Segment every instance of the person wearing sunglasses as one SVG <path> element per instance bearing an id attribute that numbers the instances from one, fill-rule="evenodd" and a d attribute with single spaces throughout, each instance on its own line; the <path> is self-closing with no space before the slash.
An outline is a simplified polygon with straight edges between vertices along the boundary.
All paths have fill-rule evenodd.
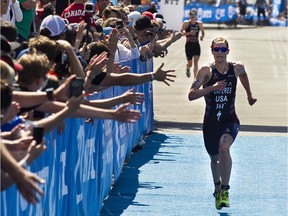
<path id="1" fill-rule="evenodd" d="M 215 201 L 215 207 L 219 210 L 223 207 L 229 207 L 229 182 L 231 174 L 232 160 L 230 153 L 230 148 L 236 137 L 240 127 L 240 123 L 235 110 L 235 101 L 237 81 L 239 79 L 246 92 L 249 105 L 253 105 L 257 100 L 252 95 L 248 77 L 244 65 L 239 62 L 227 62 L 227 56 L 229 53 L 229 45 L 227 40 L 221 37 L 218 37 L 212 41 L 211 48 L 212 55 L 214 56 L 214 62 L 206 66 L 201 67 L 198 72 L 196 78 L 191 87 L 187 98 L 191 101 L 195 100 L 201 97 L 205 97 L 206 106 L 203 124 L 203 135 L 205 147 L 211 159 L 211 168 L 215 189 L 214 193 Z"/>
<path id="2" fill-rule="evenodd" d="M 184 21 L 180 30 L 183 36 L 186 36 L 185 51 L 187 61 L 186 68 L 186 75 L 188 78 L 191 76 L 190 69 L 193 65 L 194 62 L 193 74 L 194 72 L 194 79 L 196 76 L 196 74 L 198 70 L 198 62 L 200 57 L 201 51 L 199 40 L 199 32 L 201 32 L 200 40 L 202 41 L 204 38 L 205 32 L 204 34 L 204 29 L 203 24 L 201 21 L 197 21 L 197 10 L 194 8 L 189 11 L 190 19 L 185 21 Z"/>

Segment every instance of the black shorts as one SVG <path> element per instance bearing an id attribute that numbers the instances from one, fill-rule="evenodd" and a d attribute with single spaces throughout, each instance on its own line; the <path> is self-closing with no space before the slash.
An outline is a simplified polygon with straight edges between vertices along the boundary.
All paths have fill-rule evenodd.
<path id="1" fill-rule="evenodd" d="M 203 135 L 204 139 L 205 147 L 207 151 L 210 156 L 214 156 L 218 154 L 219 152 L 219 147 L 220 139 L 223 134 L 228 134 L 232 136 L 233 140 L 234 141 L 239 131 L 240 126 L 239 123 L 233 122 L 228 122 L 222 127 L 216 127 L 212 126 L 209 124 L 205 125 L 204 123 L 203 128 Z"/>
<path id="2" fill-rule="evenodd" d="M 200 56 L 201 52 L 201 50 L 199 42 L 189 42 L 185 44 L 185 51 L 187 60 L 191 60 L 193 56 Z"/>

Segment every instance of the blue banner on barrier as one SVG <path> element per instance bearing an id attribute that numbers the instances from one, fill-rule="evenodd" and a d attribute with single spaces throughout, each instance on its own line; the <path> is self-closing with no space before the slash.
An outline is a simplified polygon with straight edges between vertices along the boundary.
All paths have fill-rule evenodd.
<path id="1" fill-rule="evenodd" d="M 218 23 L 235 21 L 237 17 L 236 10 L 236 5 L 234 4 L 230 4 L 220 5 L 216 7 L 211 5 L 193 2 L 184 7 L 184 16 L 183 21 L 188 19 L 190 18 L 189 13 L 189 11 L 193 8 L 197 9 L 197 20 L 201 21 L 204 23 Z"/>
<path id="2" fill-rule="evenodd" d="M 112 174 L 117 179 L 121 172 L 125 158 L 129 155 L 133 147 L 136 145 L 144 131 L 147 131 L 147 119 L 153 120 L 153 117 L 145 113 L 145 119 L 134 124 L 130 123 L 122 123 L 110 120 L 94 120 L 87 122 L 81 118 L 71 118 L 65 120 L 65 127 L 60 135 L 56 129 L 44 137 L 48 149 L 36 160 L 30 166 L 31 171 L 35 173 L 46 181 L 45 185 L 40 186 L 43 190 L 45 195 L 40 198 L 40 203 L 35 205 L 29 205 L 16 189 L 15 185 L 1 193 L 1 215 L 5 216 L 42 215 L 53 215 L 57 216 L 68 215 L 72 216 L 77 215 L 98 215 L 102 206 L 102 202 L 106 197 L 110 190 L 112 182 Z M 116 87 L 105 90 L 95 95 L 89 96 L 89 99 L 96 99 L 107 98 L 121 94 L 130 88 L 128 87 L 122 88 Z M 146 99 L 151 102 L 152 88 L 145 91 Z M 149 110 L 153 112 L 153 108 L 151 104 L 149 108 L 148 103 L 143 105 L 143 110 Z M 137 85 L 135 91 L 144 92 L 143 85 Z M 139 73 L 136 61 L 134 61 L 134 66 Z M 139 106 L 134 105 L 136 110 Z"/>

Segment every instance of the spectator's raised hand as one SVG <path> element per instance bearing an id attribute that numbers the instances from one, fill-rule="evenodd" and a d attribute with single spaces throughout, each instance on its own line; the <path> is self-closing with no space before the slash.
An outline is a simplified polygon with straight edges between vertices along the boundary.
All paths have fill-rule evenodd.
<path id="1" fill-rule="evenodd" d="M 76 41 L 77 39 L 80 43 L 82 41 L 83 37 L 83 33 L 87 25 L 85 21 L 83 19 L 79 24 L 79 25 L 76 31 L 77 31 Z"/>
<path id="2" fill-rule="evenodd" d="M 95 76 L 103 71 L 103 68 L 106 66 L 107 62 L 107 54 L 109 54 L 105 51 L 98 55 L 94 55 L 91 59 L 87 68 L 86 67 L 86 71 L 90 71 L 94 74 L 92 75 Z"/>
<path id="3" fill-rule="evenodd" d="M 114 65 L 114 72 L 119 74 L 122 73 L 126 73 L 131 71 L 131 68 L 129 66 L 125 66 L 121 67 L 121 65 L 119 63 L 115 62 Z"/>
<path id="4" fill-rule="evenodd" d="M 162 69 L 164 65 L 164 64 L 163 62 L 159 68 L 158 68 L 154 74 L 154 76 L 155 80 L 164 82 L 166 85 L 170 86 L 169 82 L 167 81 L 174 82 L 174 79 L 170 79 L 172 78 L 176 78 L 176 75 L 174 75 L 170 74 L 176 71 L 174 70 L 162 70 Z"/>
<path id="5" fill-rule="evenodd" d="M 116 29 L 113 29 L 110 34 L 109 37 L 108 41 L 107 46 L 110 52 L 110 54 L 114 54 L 115 53 L 117 49 L 118 37 L 119 34 Z"/>
<path id="6" fill-rule="evenodd" d="M 142 103 L 145 99 L 145 95 L 142 93 L 136 92 L 134 93 L 135 88 L 132 88 L 130 89 L 124 93 L 122 95 L 123 99 L 123 103 L 127 103 L 136 104 L 138 105 Z"/>
<path id="7" fill-rule="evenodd" d="M 90 49 L 87 49 L 87 43 L 82 44 L 84 45 L 79 49 L 80 54 L 84 57 L 85 60 L 89 60 L 91 50 L 90 52 Z"/>
<path id="8" fill-rule="evenodd" d="M 131 103 L 127 103 L 120 106 L 115 110 L 114 111 L 114 119 L 118 121 L 125 122 L 129 122 L 133 123 L 137 121 L 141 116 L 141 114 L 139 110 L 128 110 L 127 108 L 130 104 Z"/>

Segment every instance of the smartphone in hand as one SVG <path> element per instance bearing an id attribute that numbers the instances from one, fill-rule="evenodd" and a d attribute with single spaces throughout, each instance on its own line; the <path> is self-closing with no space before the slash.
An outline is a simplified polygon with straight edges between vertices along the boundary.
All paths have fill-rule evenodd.
<path id="1" fill-rule="evenodd" d="M 36 145 L 40 144 L 42 142 L 44 134 L 44 128 L 42 127 L 34 127 L 33 130 L 33 138 L 36 142 Z"/>
<path id="2" fill-rule="evenodd" d="M 68 94 L 68 97 L 71 98 L 73 96 L 77 97 L 81 95 L 83 91 L 84 87 L 83 89 L 84 82 L 83 78 L 79 77 L 75 77 L 71 82 Z"/>

